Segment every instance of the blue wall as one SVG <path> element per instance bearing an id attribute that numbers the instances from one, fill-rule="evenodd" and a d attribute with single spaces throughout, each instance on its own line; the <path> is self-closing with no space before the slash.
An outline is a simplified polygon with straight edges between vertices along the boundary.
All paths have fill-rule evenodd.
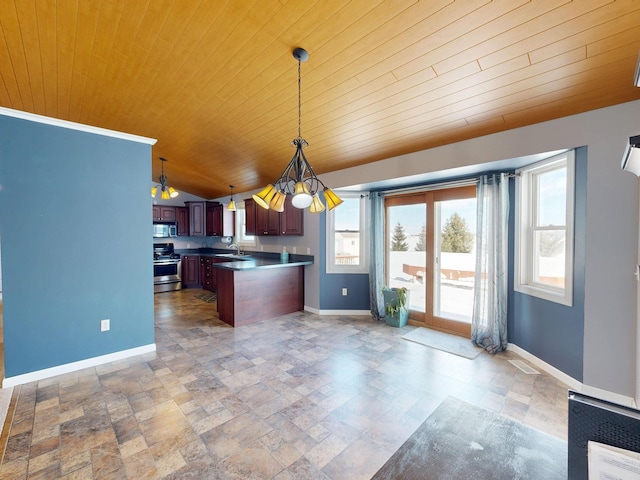
<path id="1" fill-rule="evenodd" d="M 508 313 L 508 340 L 573 378 L 583 382 L 585 269 L 586 261 L 585 249 L 587 160 L 587 147 L 581 147 L 576 150 L 575 188 L 574 249 L 573 307 L 566 306 L 513 291 L 515 200 L 515 193 L 512 181 L 510 200 L 510 233 L 509 249 L 510 255 Z"/>
<path id="2" fill-rule="evenodd" d="M 320 254 L 318 255 L 320 276 L 319 281 L 320 288 L 319 297 L 319 306 L 321 310 L 370 310 L 369 287 L 369 274 L 356 274 L 326 273 L 326 212 L 322 212 L 320 220 L 320 237 L 319 248 Z M 342 288 L 348 288 L 348 293 L 347 297 L 342 295 Z"/>
<path id="3" fill-rule="evenodd" d="M 5 360 L 6 378 L 89 358 L 154 343 L 152 248 L 152 239 L 149 233 L 151 160 L 151 145 L 43 124 L 0 115 L 0 234 L 2 249 Z M 100 333 L 100 319 L 111 319 L 111 331 Z"/>

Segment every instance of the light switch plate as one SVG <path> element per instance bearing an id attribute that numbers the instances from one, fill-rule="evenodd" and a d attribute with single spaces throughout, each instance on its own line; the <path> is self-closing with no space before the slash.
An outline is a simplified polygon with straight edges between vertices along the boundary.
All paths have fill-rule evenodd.
<path id="1" fill-rule="evenodd" d="M 100 331 L 102 332 L 111 330 L 110 329 L 110 319 L 102 319 L 100 323 Z"/>

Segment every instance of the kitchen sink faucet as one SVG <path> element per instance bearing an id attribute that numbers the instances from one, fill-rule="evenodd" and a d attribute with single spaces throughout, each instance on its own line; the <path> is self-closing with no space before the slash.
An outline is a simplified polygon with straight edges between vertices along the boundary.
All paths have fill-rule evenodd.
<path id="1" fill-rule="evenodd" d="M 229 247 L 226 248 L 236 248 L 237 250 L 237 255 L 240 255 L 240 245 L 237 243 L 233 243 L 227 246 Z"/>

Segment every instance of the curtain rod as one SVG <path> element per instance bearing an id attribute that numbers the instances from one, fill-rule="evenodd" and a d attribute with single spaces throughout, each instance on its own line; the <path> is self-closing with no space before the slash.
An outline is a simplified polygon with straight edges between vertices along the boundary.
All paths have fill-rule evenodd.
<path id="1" fill-rule="evenodd" d="M 418 193 L 436 190 L 466 186 L 477 184 L 480 179 L 480 175 L 468 178 L 424 185 L 417 185 L 387 190 L 377 190 L 378 193 L 388 194 L 403 193 Z M 514 178 L 520 174 L 515 173 L 507 173 L 507 178 Z M 496 172 L 500 174 L 504 172 Z"/>

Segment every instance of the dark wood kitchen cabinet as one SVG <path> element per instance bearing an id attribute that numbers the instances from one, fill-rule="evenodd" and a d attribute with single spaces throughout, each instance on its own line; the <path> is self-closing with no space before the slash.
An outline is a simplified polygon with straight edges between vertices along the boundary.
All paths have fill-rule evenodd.
<path id="1" fill-rule="evenodd" d="M 174 206 L 169 206 L 153 205 L 153 220 L 156 221 L 172 221 L 170 222 L 176 221 L 176 210 Z"/>
<path id="2" fill-rule="evenodd" d="M 219 237 L 234 236 L 235 232 L 235 212 L 229 211 L 225 205 L 215 202 L 210 202 L 207 204 L 206 217 L 206 232 L 207 236 L 217 236 Z"/>
<path id="3" fill-rule="evenodd" d="M 189 222 L 189 236 L 206 236 L 206 231 L 205 227 L 206 223 L 206 202 L 195 201 L 197 202 L 185 202 L 188 208 Z"/>
<path id="4" fill-rule="evenodd" d="M 222 258 L 204 256 L 200 256 L 200 267 L 202 287 L 203 288 L 210 291 L 217 291 L 218 283 L 218 269 L 212 267 L 213 264 L 218 263 L 229 262 L 230 260 Z"/>
<path id="5" fill-rule="evenodd" d="M 175 215 L 177 226 L 177 236 L 189 236 L 190 233 L 189 228 L 189 209 L 186 207 L 175 207 Z"/>
<path id="6" fill-rule="evenodd" d="M 287 196 L 285 200 L 285 210 L 280 215 L 280 235 L 297 235 L 302 236 L 304 233 L 303 228 L 304 210 L 293 207 L 292 202 L 292 196 Z"/>
<path id="7" fill-rule="evenodd" d="M 218 202 L 212 202 L 199 201 L 195 202 L 184 202 L 188 205 L 189 227 L 189 236 L 233 236 L 235 233 L 234 228 L 235 212 L 228 211 L 225 206 Z"/>
<path id="8" fill-rule="evenodd" d="M 200 273 L 202 288 L 211 291 L 215 291 L 212 275 L 213 275 L 212 268 L 211 266 L 213 258 L 205 256 L 200 256 Z"/>
<path id="9" fill-rule="evenodd" d="M 258 235 L 257 231 L 256 222 L 256 209 L 259 208 L 256 204 L 252 197 L 244 200 L 245 212 L 245 229 L 246 235 Z"/>
<path id="10" fill-rule="evenodd" d="M 246 224 L 246 234 L 251 235 L 263 236 L 272 235 L 303 235 L 303 210 L 295 208 L 291 202 L 293 197 L 287 196 L 285 203 L 285 211 L 281 213 L 265 209 L 256 204 L 252 198 L 243 200 L 245 204 Z"/>
<path id="11" fill-rule="evenodd" d="M 181 257 L 182 265 L 182 284 L 184 288 L 197 288 L 201 287 L 200 262 L 200 255 L 185 255 Z"/>
<path id="12" fill-rule="evenodd" d="M 260 236 L 279 235 L 280 229 L 280 213 L 274 211 L 270 209 L 268 210 L 256 205 L 255 214 L 256 234 Z"/>

